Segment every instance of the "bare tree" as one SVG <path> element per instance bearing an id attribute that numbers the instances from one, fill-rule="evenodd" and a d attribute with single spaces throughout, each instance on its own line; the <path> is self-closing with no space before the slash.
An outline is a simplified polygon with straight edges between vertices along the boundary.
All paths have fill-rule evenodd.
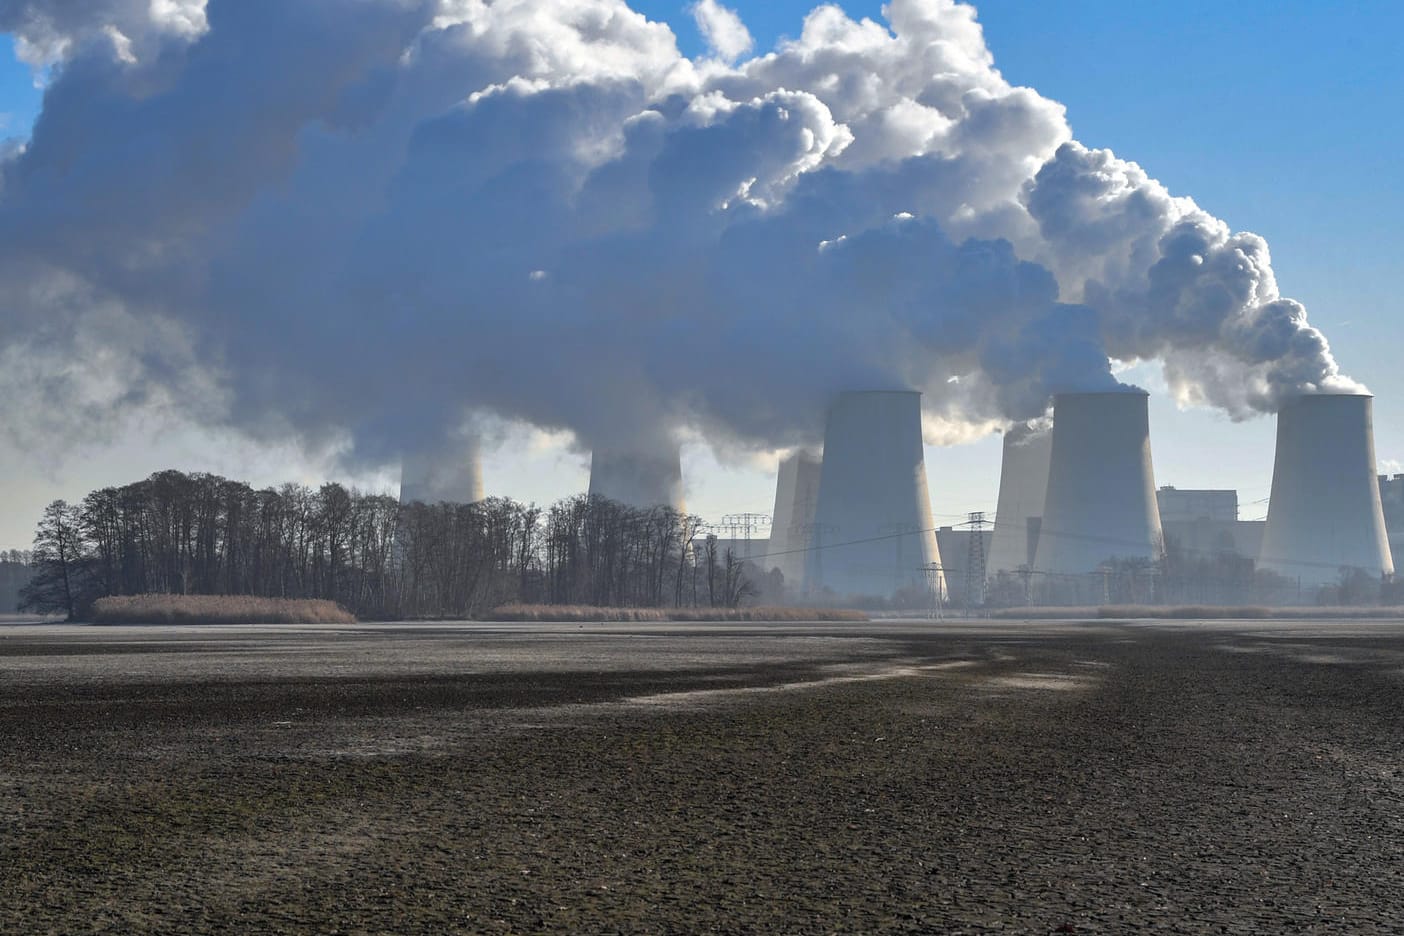
<path id="1" fill-rule="evenodd" d="M 34 575 L 21 591 L 19 608 L 43 613 L 62 613 L 71 619 L 78 617 L 98 595 L 91 572 L 92 562 L 82 532 L 80 510 L 59 499 L 44 509 L 34 541 L 33 556 Z"/>

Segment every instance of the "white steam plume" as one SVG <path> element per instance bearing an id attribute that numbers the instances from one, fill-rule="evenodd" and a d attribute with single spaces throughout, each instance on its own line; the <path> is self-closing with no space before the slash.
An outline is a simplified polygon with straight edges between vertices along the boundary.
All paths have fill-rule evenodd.
<path id="1" fill-rule="evenodd" d="M 885 25 L 822 6 L 777 50 L 736 64 L 751 38 L 734 12 L 707 0 L 693 7 L 713 54 L 697 63 L 680 56 L 671 32 L 614 0 L 232 0 L 0 3 L 0 22 L 53 71 L 31 142 L 0 169 L 0 353 L 80 344 L 92 326 L 68 298 L 76 291 L 128 318 L 145 338 L 122 358 L 114 407 L 198 383 L 201 416 L 258 436 L 352 434 L 357 456 L 378 462 L 430 447 L 474 410 L 576 432 L 588 445 L 694 426 L 717 442 L 764 449 L 814 440 L 831 393 L 850 388 L 919 388 L 942 435 L 1040 415 L 1057 390 L 1116 388 L 1107 357 L 1159 359 L 1176 394 L 1241 414 L 1273 410 L 1284 394 L 1349 387 L 1300 305 L 1279 295 L 1262 238 L 1237 233 L 1111 154 L 1074 143 L 1061 106 L 1000 76 L 970 7 L 945 0 L 892 0 Z"/>

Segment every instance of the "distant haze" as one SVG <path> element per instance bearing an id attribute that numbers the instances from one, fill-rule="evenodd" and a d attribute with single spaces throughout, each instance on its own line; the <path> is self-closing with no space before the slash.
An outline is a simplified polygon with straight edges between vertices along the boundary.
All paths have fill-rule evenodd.
<path id="1" fill-rule="evenodd" d="M 695 7 L 710 55 L 684 59 L 668 26 L 648 21 L 620 0 L 168 0 L 0 1 L 0 27 L 18 35 L 20 53 L 52 76 L 31 140 L 0 163 L 0 390 L 12 403 L 0 418 L 11 444 L 92 435 L 118 411 L 165 409 L 272 445 L 346 438 L 351 463 L 384 466 L 406 451 L 429 452 L 481 415 L 573 432 L 585 448 L 690 430 L 721 446 L 750 452 L 818 442 L 826 403 L 840 389 L 923 390 L 931 437 L 958 438 L 1044 414 L 1053 392 L 1118 388 L 1109 361 L 1159 360 L 1172 395 L 1244 418 L 1299 393 L 1353 389 L 1300 304 L 1279 294 L 1265 240 L 1231 228 L 1112 153 L 1079 145 L 1059 104 L 1001 78 L 970 7 L 940 0 L 892 0 L 881 24 L 822 6 L 777 50 L 756 56 L 742 20 L 712 0 Z"/>

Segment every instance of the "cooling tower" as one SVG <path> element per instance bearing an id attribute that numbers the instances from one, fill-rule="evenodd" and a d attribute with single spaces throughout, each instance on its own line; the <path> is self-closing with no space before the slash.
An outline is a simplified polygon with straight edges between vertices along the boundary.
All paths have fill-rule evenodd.
<path id="1" fill-rule="evenodd" d="M 1155 493 L 1148 425 L 1148 395 L 1143 391 L 1056 394 L 1047 487 L 1034 565 L 1039 572 L 1073 575 L 1091 572 L 1108 559 L 1157 559 L 1162 555 L 1163 541 Z"/>
<path id="2" fill-rule="evenodd" d="M 805 587 L 812 595 L 827 589 L 836 597 L 859 596 L 892 597 L 899 589 L 927 584 L 920 567 L 940 561 L 933 528 L 923 453 L 920 394 L 915 392 L 847 392 L 829 410 L 815 516 L 805 568 Z"/>
<path id="3" fill-rule="evenodd" d="M 450 453 L 423 453 L 403 456 L 401 469 L 400 502 L 406 504 L 418 501 L 430 504 L 442 502 L 463 503 L 474 503 L 485 499 L 480 456 L 476 442 L 461 445 Z"/>
<path id="4" fill-rule="evenodd" d="M 816 511 L 822 463 L 817 456 L 801 451 L 790 455 L 781 461 L 778 472 L 775 504 L 772 519 L 768 566 L 782 572 L 787 589 L 796 594 L 802 590 L 807 546 Z"/>
<path id="5" fill-rule="evenodd" d="M 1042 518 L 1048 481 L 1052 442 L 1051 430 L 1034 430 L 1025 425 L 1016 425 L 1005 433 L 997 510 L 990 551 L 985 567 L 991 576 L 1000 571 L 1015 571 L 1033 565 L 1035 541 L 1030 538 L 1030 518 Z"/>
<path id="6" fill-rule="evenodd" d="M 597 448 L 592 452 L 591 469 L 588 494 L 603 497 L 632 507 L 647 509 L 657 506 L 669 506 L 680 512 L 685 511 L 679 449 L 671 442 L 661 449 L 650 451 L 614 448 Z"/>
<path id="7" fill-rule="evenodd" d="M 1259 566 L 1310 586 L 1338 582 L 1343 568 L 1361 569 L 1373 576 L 1392 574 L 1393 570 L 1377 481 L 1372 419 L 1372 398 L 1367 395 L 1317 395 L 1298 396 L 1285 404 L 1278 413 L 1276 451 L 1268 515 L 1261 546 Z"/>

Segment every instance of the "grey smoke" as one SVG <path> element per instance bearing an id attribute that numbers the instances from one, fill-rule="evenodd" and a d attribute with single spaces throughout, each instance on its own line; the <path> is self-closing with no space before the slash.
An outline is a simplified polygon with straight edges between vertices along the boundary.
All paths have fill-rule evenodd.
<path id="1" fill-rule="evenodd" d="M 1301 305 L 1278 294 L 1266 245 L 1172 196 L 1133 164 L 1073 142 L 1061 106 L 999 76 L 971 8 L 942 0 L 893 0 L 882 25 L 821 6 L 792 43 L 732 66 L 750 36 L 715 2 L 696 6 L 716 53 L 694 63 L 679 55 L 671 33 L 615 0 L 235 0 L 84 3 L 0 3 L 0 24 L 16 33 L 33 61 L 53 68 L 34 137 L 0 169 L 0 354 L 15 358 L 92 348 L 93 308 L 127 323 L 112 339 L 110 393 L 85 401 L 90 415 L 151 400 L 197 405 L 197 418 L 266 438 L 351 436 L 356 457 L 377 463 L 431 448 L 477 412 L 573 431 L 589 446 L 695 427 L 717 444 L 766 449 L 817 441 L 826 402 L 841 389 L 920 388 L 934 421 L 969 427 L 1040 417 L 1054 392 L 1117 388 L 1108 358 L 1161 360 L 1174 393 L 1242 415 L 1273 411 L 1286 394 L 1349 388 Z"/>

